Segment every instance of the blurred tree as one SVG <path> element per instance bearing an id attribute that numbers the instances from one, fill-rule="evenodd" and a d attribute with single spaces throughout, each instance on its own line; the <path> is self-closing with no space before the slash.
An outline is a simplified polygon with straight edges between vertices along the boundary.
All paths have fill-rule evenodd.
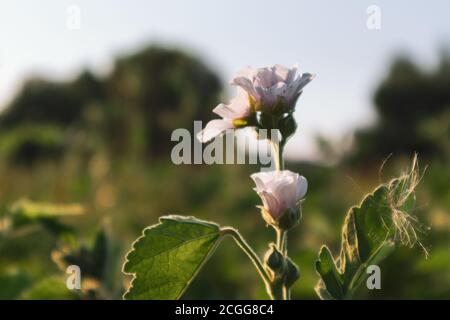
<path id="1" fill-rule="evenodd" d="M 169 154 L 171 132 L 177 128 L 183 128 L 192 129 L 194 120 L 209 120 L 211 116 L 211 108 L 218 102 L 222 87 L 218 77 L 198 60 L 178 50 L 168 49 L 155 46 L 151 46 L 133 55 L 118 59 L 111 76 L 107 79 L 108 91 L 114 105 L 122 110 L 118 118 L 123 124 L 118 127 L 128 127 L 128 144 L 136 151 L 151 155 Z"/>
<path id="2" fill-rule="evenodd" d="M 79 123 L 87 107 L 94 101 L 101 101 L 105 96 L 102 81 L 88 71 L 83 71 L 73 81 L 65 82 L 50 81 L 43 78 L 34 77 L 27 80 L 18 94 L 0 115 L 0 149 L 3 155 L 14 163 L 31 164 L 37 160 L 50 158 L 57 159 L 63 154 L 68 142 L 66 132 L 70 126 Z"/>
<path id="3" fill-rule="evenodd" d="M 103 99 L 104 95 L 101 81 L 88 71 L 83 71 L 74 81 L 68 82 L 54 82 L 41 78 L 36 77 L 28 80 L 23 85 L 22 89 L 5 110 L 0 117 L 0 124 L 2 128 L 12 128 L 24 123 L 33 123 L 56 124 L 65 126 L 79 120 L 84 108 L 89 101 Z"/>
<path id="4" fill-rule="evenodd" d="M 86 147 L 100 140 L 117 155 L 152 156 L 168 155 L 171 147 L 170 133 L 177 128 L 193 128 L 193 120 L 209 120 L 211 116 L 211 108 L 218 101 L 222 88 L 219 77 L 197 59 L 181 51 L 154 46 L 150 46 L 134 54 L 116 59 L 112 73 L 103 79 L 99 79 L 89 71 L 83 71 L 73 81 L 63 82 L 56 82 L 37 77 L 27 80 L 18 94 L 0 115 L 0 147 L 4 154 L 10 151 L 6 156 L 16 162 L 31 163 L 37 158 L 48 156 L 54 157 L 55 152 L 48 153 L 47 150 L 61 150 L 61 144 L 67 149 L 77 143 Z M 42 135 L 22 134 L 22 130 L 29 132 L 29 127 L 49 126 L 59 130 L 59 139 L 42 141 Z M 70 132 L 84 132 L 82 141 L 73 138 Z M 56 141 L 57 145 L 50 145 L 49 141 Z M 69 128 L 76 129 L 69 132 Z"/>
<path id="5" fill-rule="evenodd" d="M 354 147 L 349 158 L 353 163 L 364 163 L 368 160 L 377 161 L 386 157 L 390 154 L 411 156 L 414 152 L 418 152 L 422 158 L 431 157 L 448 158 L 450 145 L 450 54 L 444 53 L 437 68 L 429 72 L 423 71 L 407 57 L 400 57 L 395 60 L 386 79 L 380 85 L 374 94 L 374 99 L 376 110 L 378 116 L 377 121 L 372 127 L 360 130 L 355 133 Z"/>

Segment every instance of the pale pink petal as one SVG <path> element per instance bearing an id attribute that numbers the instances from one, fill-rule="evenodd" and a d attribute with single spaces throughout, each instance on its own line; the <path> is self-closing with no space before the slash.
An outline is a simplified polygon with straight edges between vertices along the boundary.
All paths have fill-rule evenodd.
<path id="1" fill-rule="evenodd" d="M 213 109 L 214 110 L 212 111 L 221 117 L 227 119 L 233 119 L 235 114 L 235 111 L 230 108 L 229 105 L 228 105 L 221 103 L 223 104 L 220 104 Z"/>
<path id="2" fill-rule="evenodd" d="M 288 76 L 286 78 L 285 82 L 288 84 L 292 83 L 296 78 L 297 77 L 298 65 L 299 64 L 295 64 L 289 71 Z"/>
<path id="3" fill-rule="evenodd" d="M 269 88 L 271 87 L 278 82 L 277 76 L 275 74 L 272 70 L 273 69 L 265 68 L 259 68 L 254 81 L 255 86 L 259 86 L 265 88 Z"/>
<path id="4" fill-rule="evenodd" d="M 248 79 L 252 82 L 258 70 L 256 68 L 249 66 L 237 72 L 236 77 L 243 77 Z"/>
<path id="5" fill-rule="evenodd" d="M 260 99 L 253 85 L 252 81 L 245 77 L 236 77 L 230 81 L 230 84 L 240 87 L 243 89 L 251 96 L 256 100 Z"/>
<path id="6" fill-rule="evenodd" d="M 277 78 L 277 81 L 287 81 L 291 71 L 290 69 L 282 65 L 278 64 L 277 64 L 273 66 L 272 69 L 274 73 Z"/>
<path id="7" fill-rule="evenodd" d="M 294 86 L 297 92 L 301 91 L 305 86 L 315 78 L 315 76 L 314 74 L 304 73 L 300 78 L 296 80 L 296 84 L 295 82 Z"/>
<path id="8" fill-rule="evenodd" d="M 274 179 L 274 172 L 272 171 L 268 171 L 270 172 L 260 172 L 252 174 L 251 177 L 255 182 L 256 185 L 259 190 L 266 190 L 266 189 Z M 258 179 L 258 183 L 257 181 Z"/>
<path id="9" fill-rule="evenodd" d="M 250 114 L 251 110 L 249 103 L 248 94 L 242 89 L 238 89 L 237 97 L 234 97 L 228 105 L 222 103 L 217 106 L 213 109 L 213 112 L 225 119 L 241 119 L 246 117 Z"/>
<path id="10" fill-rule="evenodd" d="M 234 127 L 232 121 L 228 119 L 217 119 L 209 122 L 208 123 L 204 129 L 197 134 L 197 139 L 202 142 L 207 142 L 211 140 L 222 133 L 224 131 L 228 129 L 230 129 Z"/>
<path id="11" fill-rule="evenodd" d="M 308 83 L 314 79 L 314 75 L 306 73 L 299 77 L 287 87 L 286 91 L 284 95 L 284 101 L 288 104 L 293 105 L 296 101 L 303 89 Z"/>
<path id="12" fill-rule="evenodd" d="M 308 183 L 306 178 L 300 175 L 297 181 L 297 199 L 303 199 L 306 194 L 308 187 Z"/>
<path id="13" fill-rule="evenodd" d="M 305 178 L 296 173 L 286 170 L 281 171 L 277 171 L 263 172 L 252 174 L 251 178 L 255 181 L 256 187 L 255 189 L 260 196 L 267 211 L 275 218 L 282 214 L 289 208 L 294 209 L 296 208 L 299 201 L 305 196 L 307 189 L 307 182 Z"/>
<path id="14" fill-rule="evenodd" d="M 264 208 L 268 211 L 272 218 L 276 220 L 284 211 L 279 201 L 275 196 L 270 193 L 264 191 L 260 193 L 259 194 L 259 195 L 263 203 Z"/>
<path id="15" fill-rule="evenodd" d="M 255 191 L 259 192 L 263 191 L 265 187 L 264 182 L 260 179 L 261 178 L 257 176 L 256 177 L 254 173 L 251 177 L 253 180 L 256 186 Z"/>
<path id="16" fill-rule="evenodd" d="M 270 97 L 269 99 L 270 103 L 274 104 L 275 103 L 279 100 L 279 98 L 284 96 L 286 92 L 288 86 L 283 82 L 278 82 L 266 91 L 266 96 Z"/>

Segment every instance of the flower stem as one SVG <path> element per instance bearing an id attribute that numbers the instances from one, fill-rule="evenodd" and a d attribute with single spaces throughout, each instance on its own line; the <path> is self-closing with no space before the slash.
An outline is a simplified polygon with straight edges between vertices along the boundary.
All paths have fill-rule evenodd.
<path id="1" fill-rule="evenodd" d="M 276 242 L 278 250 L 282 253 L 286 259 L 288 255 L 287 250 L 287 232 L 286 230 L 282 230 L 277 228 L 276 231 L 276 235 L 277 237 Z M 290 290 L 287 286 L 283 285 L 281 289 L 281 299 L 284 300 L 290 300 Z"/>
<path id="2" fill-rule="evenodd" d="M 284 170 L 284 160 L 283 153 L 284 145 L 286 141 L 282 139 L 280 142 L 271 141 L 272 151 L 276 160 L 276 170 L 279 171 Z M 283 230 L 277 229 L 277 245 L 278 249 L 286 258 L 288 257 L 287 240 L 287 231 Z M 291 300 L 291 295 L 290 288 L 284 285 L 283 284 L 282 291 L 282 300 Z"/>
<path id="3" fill-rule="evenodd" d="M 280 250 L 286 258 L 288 257 L 287 240 L 287 231 L 283 231 L 280 246 L 281 244 Z M 290 300 L 291 298 L 291 292 L 289 287 L 284 285 L 283 288 L 283 294 L 284 300 Z"/>
<path id="4" fill-rule="evenodd" d="M 273 156 L 275 160 L 276 170 L 277 171 L 285 170 L 284 169 L 283 148 L 284 147 L 282 143 L 276 142 L 275 143 L 272 139 L 270 142 Z"/>
<path id="5" fill-rule="evenodd" d="M 275 299 L 274 294 L 271 287 L 271 279 L 259 258 L 252 248 L 237 230 L 231 227 L 225 227 L 220 229 L 221 235 L 230 235 L 235 241 L 238 245 L 247 255 L 255 266 L 257 270 L 264 282 L 267 292 L 271 299 Z"/>

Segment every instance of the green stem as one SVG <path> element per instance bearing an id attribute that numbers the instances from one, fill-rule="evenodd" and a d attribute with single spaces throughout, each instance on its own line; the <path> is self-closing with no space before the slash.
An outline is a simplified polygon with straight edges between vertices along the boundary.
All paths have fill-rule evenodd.
<path id="1" fill-rule="evenodd" d="M 276 166 L 276 171 L 279 171 L 284 170 L 284 165 L 283 152 L 284 146 L 282 140 L 280 143 L 276 143 L 272 141 L 270 141 L 273 157 L 274 157 Z"/>
<path id="2" fill-rule="evenodd" d="M 276 229 L 277 240 L 276 244 L 278 249 L 283 255 L 286 259 L 288 257 L 287 248 L 287 232 L 286 230 Z M 290 300 L 290 289 L 282 284 L 282 288 L 278 288 L 282 291 L 280 295 L 282 300 Z"/>
<path id="3" fill-rule="evenodd" d="M 246 241 L 242 236 L 236 229 L 229 227 L 221 228 L 221 235 L 229 235 L 235 240 L 238 245 L 247 255 L 255 266 L 258 272 L 263 280 L 266 287 L 266 290 L 271 299 L 275 299 L 274 294 L 272 290 L 271 283 L 271 279 L 269 275 L 263 265 L 261 261 L 250 245 Z"/>
<path id="4" fill-rule="evenodd" d="M 282 236 L 281 249 L 281 250 L 286 258 L 288 257 L 287 240 L 287 231 L 284 231 Z M 291 295 L 290 288 L 286 286 L 283 286 L 283 292 L 284 300 L 290 300 Z"/>
<path id="5" fill-rule="evenodd" d="M 285 141 L 281 140 L 278 144 L 272 141 L 271 142 L 272 151 L 276 162 L 276 170 L 279 171 L 284 170 L 284 161 L 283 152 Z M 287 242 L 287 231 L 277 229 L 277 247 L 280 252 L 287 258 L 288 257 Z M 289 288 L 283 285 L 281 289 L 281 298 L 284 300 L 290 300 L 291 293 Z"/>
<path id="6" fill-rule="evenodd" d="M 275 161 L 275 167 L 276 171 L 280 171 L 280 160 L 278 154 L 279 154 L 278 149 L 279 149 L 277 144 L 271 141 L 270 142 L 272 153 L 272 155 Z"/>

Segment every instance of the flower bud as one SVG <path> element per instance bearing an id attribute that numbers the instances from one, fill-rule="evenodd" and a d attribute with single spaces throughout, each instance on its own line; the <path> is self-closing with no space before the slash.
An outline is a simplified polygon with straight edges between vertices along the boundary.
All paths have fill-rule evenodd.
<path id="1" fill-rule="evenodd" d="M 287 230 L 291 229 L 296 226 L 299 222 L 301 217 L 301 207 L 302 206 L 298 205 L 294 208 L 290 209 L 286 210 L 286 211 L 279 220 L 278 223 L 278 227 L 283 230 Z"/>
<path id="2" fill-rule="evenodd" d="M 287 287 L 290 287 L 299 279 L 300 275 L 300 271 L 297 265 L 289 258 L 287 258 L 286 261 L 287 267 L 286 269 L 285 280 L 284 282 Z"/>
<path id="3" fill-rule="evenodd" d="M 272 115 L 268 113 L 264 112 L 258 112 L 257 115 L 257 121 L 258 125 L 260 128 L 269 130 L 272 129 L 277 129 L 278 125 L 278 119 Z"/>
<path id="4" fill-rule="evenodd" d="M 278 121 L 278 127 L 284 141 L 285 141 L 294 134 L 297 128 L 297 124 L 293 116 L 293 114 L 288 114 L 288 115 Z"/>
<path id="5" fill-rule="evenodd" d="M 250 177 L 255 181 L 256 186 L 255 191 L 259 194 L 264 206 L 260 206 L 261 212 L 264 219 L 269 225 L 286 230 L 290 229 L 298 223 L 301 216 L 299 203 L 306 193 L 307 189 L 307 182 L 305 178 L 288 170 L 280 171 L 262 172 L 254 174 Z"/>
<path id="6" fill-rule="evenodd" d="M 284 260 L 285 260 L 281 252 L 277 249 L 275 244 L 274 243 L 270 243 L 269 245 L 269 249 L 266 253 L 264 257 L 264 262 L 267 268 L 271 270 L 274 274 L 280 273 L 280 272 L 283 268 L 284 264 Z"/>

